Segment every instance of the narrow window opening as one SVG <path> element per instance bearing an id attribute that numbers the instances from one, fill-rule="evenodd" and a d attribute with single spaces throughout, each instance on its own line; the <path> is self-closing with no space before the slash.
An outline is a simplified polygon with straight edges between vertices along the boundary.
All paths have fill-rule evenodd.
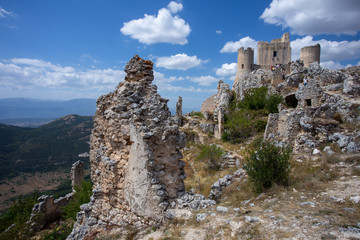
<path id="1" fill-rule="evenodd" d="M 277 51 L 274 51 L 273 53 L 273 57 L 277 57 Z"/>
<path id="2" fill-rule="evenodd" d="M 244 64 L 240 65 L 242 66 L 242 69 L 244 69 Z"/>
<path id="3" fill-rule="evenodd" d="M 309 106 L 311 106 L 311 99 L 306 99 L 305 102 L 306 100 L 306 105 Z"/>

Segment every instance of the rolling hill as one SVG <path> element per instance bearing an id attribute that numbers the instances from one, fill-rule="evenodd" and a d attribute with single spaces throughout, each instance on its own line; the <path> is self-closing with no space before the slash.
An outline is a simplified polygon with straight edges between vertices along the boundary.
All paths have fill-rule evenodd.
<path id="1" fill-rule="evenodd" d="M 24 128 L 0 124 L 0 179 L 17 176 L 20 172 L 43 172 L 52 171 L 61 168 L 70 168 L 72 163 L 79 159 L 78 155 L 89 151 L 89 139 L 93 123 L 91 116 L 68 115 L 36 128 Z"/>

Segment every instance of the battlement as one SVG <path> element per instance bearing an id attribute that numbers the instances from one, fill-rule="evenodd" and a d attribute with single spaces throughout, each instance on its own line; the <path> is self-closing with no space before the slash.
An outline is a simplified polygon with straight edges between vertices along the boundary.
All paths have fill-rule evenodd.
<path id="1" fill-rule="evenodd" d="M 254 64 L 254 49 L 250 48 L 245 49 L 244 47 L 238 48 L 238 58 L 237 73 L 235 79 L 234 84 L 240 80 L 240 78 L 246 75 L 252 71 L 260 68 L 265 69 L 270 69 L 271 66 L 274 66 L 279 64 L 284 66 L 289 64 L 291 61 L 291 49 L 289 33 L 284 33 L 281 38 L 277 39 L 273 39 L 270 43 L 265 41 L 259 41 L 257 48 L 257 64 Z M 318 61 L 320 64 L 320 45 L 316 44 L 318 45 L 305 47 L 301 49 L 300 58 L 304 63 L 304 67 L 308 67 L 311 62 Z"/>

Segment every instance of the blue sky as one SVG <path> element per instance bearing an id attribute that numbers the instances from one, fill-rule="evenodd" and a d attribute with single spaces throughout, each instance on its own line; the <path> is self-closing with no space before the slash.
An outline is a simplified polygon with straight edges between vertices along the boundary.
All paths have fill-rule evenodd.
<path id="1" fill-rule="evenodd" d="M 321 43 L 321 66 L 332 69 L 360 65 L 360 0 L 260 0 L 256 1 L 244 0 L 210 0 L 152 1 L 136 0 L 129 1 L 101 0 L 0 0 L 0 98 L 17 97 L 44 99 L 52 99 L 97 98 L 101 95 L 114 90 L 118 83 L 123 80 L 125 64 L 136 54 L 145 59 L 151 59 L 154 63 L 155 83 L 161 96 L 170 99 L 169 106 L 173 108 L 179 96 L 183 97 L 184 110 L 199 110 L 202 101 L 216 92 L 216 85 L 220 79 L 232 85 L 236 72 L 237 50 L 240 46 L 256 48 L 258 41 L 270 41 L 281 36 L 284 32 L 289 32 L 292 48 L 292 60 L 298 59 L 301 47 Z"/>

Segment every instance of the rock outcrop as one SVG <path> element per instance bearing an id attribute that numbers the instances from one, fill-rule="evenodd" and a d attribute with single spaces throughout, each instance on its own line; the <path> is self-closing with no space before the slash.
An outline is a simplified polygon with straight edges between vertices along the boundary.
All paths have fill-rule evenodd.
<path id="1" fill-rule="evenodd" d="M 176 104 L 176 111 L 175 118 L 178 123 L 178 124 L 181 128 L 182 124 L 182 116 L 183 118 L 182 111 L 182 98 L 180 95 L 178 101 Z"/>
<path id="2" fill-rule="evenodd" d="M 126 76 L 124 82 L 120 82 L 115 91 L 100 97 L 97 101 L 97 109 L 94 119 L 94 127 L 91 137 L 90 150 L 91 177 L 93 184 L 93 194 L 90 203 L 82 205 L 77 217 L 77 222 L 68 239 L 82 239 L 86 236 L 95 235 L 108 229 L 116 229 L 120 231 L 132 226 L 138 229 L 165 221 L 167 207 L 176 205 L 176 197 L 184 195 L 184 184 L 185 174 L 183 169 L 185 164 L 181 161 L 182 155 L 179 151 L 184 147 L 185 141 L 184 134 L 178 130 L 178 124 L 171 114 L 167 106 L 168 100 L 161 97 L 157 92 L 157 87 L 152 84 L 153 78 L 153 62 L 141 59 L 136 54 L 125 67 Z"/>
<path id="3" fill-rule="evenodd" d="M 314 149 L 327 145 L 328 147 L 335 144 L 342 152 L 355 153 L 360 153 L 360 131 L 358 127 L 360 123 L 360 81 L 359 77 L 360 73 L 360 67 L 355 67 L 339 71 L 333 71 L 326 69 L 322 69 L 317 62 L 311 63 L 309 68 L 303 68 L 302 63 L 298 61 L 291 65 L 292 74 L 289 74 L 284 82 L 278 85 L 278 90 L 285 98 L 285 102 L 286 106 L 280 106 L 280 112 L 277 114 L 270 114 L 265 133 L 265 139 L 277 142 L 279 145 L 289 144 L 293 146 L 295 152 L 300 153 L 300 152 L 314 154 Z M 306 86 L 301 82 L 305 75 L 309 80 Z"/>

